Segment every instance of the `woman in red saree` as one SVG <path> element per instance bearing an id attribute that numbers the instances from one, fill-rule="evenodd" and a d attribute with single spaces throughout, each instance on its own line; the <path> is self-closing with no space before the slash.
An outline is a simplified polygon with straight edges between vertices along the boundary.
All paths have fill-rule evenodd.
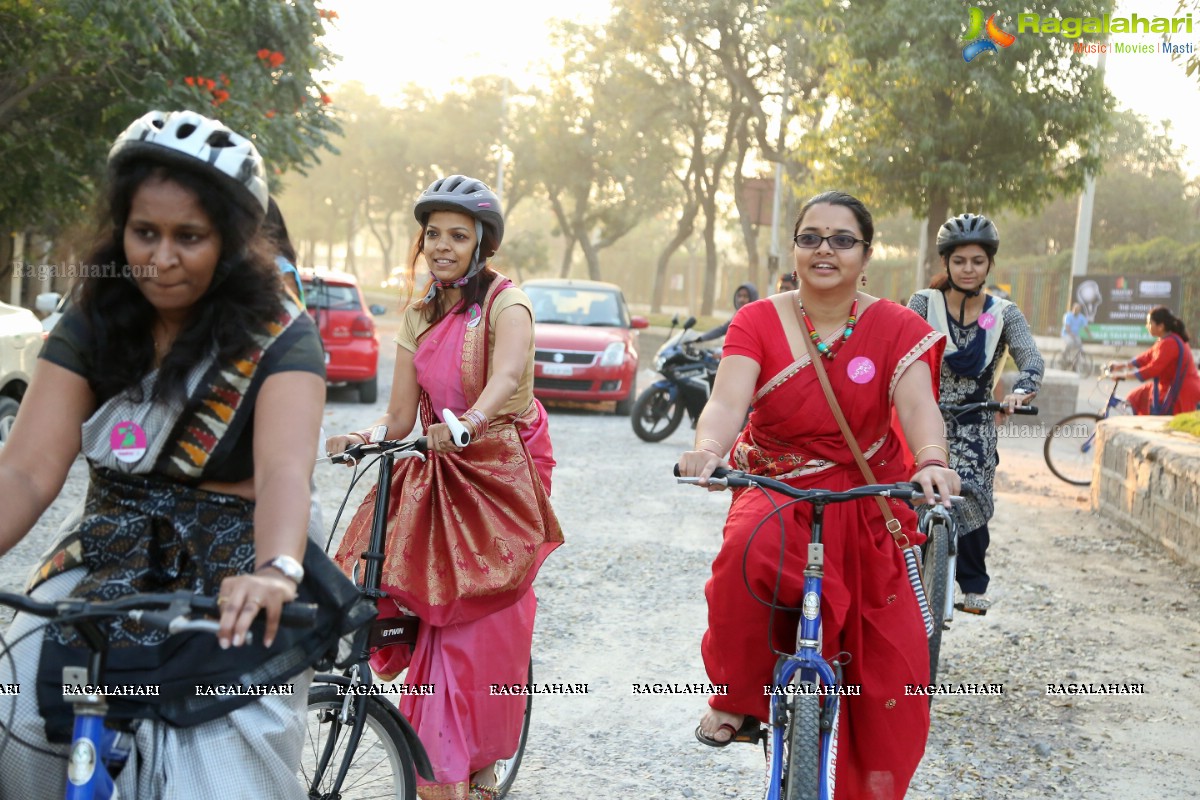
<path id="1" fill-rule="evenodd" d="M 713 394 L 697 426 L 695 449 L 680 457 L 680 473 L 705 479 L 729 456 L 735 468 L 784 480 L 797 487 L 842 490 L 867 483 L 849 451 L 814 372 L 803 337 L 819 343 L 833 391 L 878 482 L 917 480 L 927 492 L 958 493 L 958 478 L 948 467 L 936 392 L 943 338 L 910 310 L 856 290 L 871 255 L 872 219 L 859 200 L 839 192 L 827 192 L 806 203 L 796 224 L 794 258 L 801 288 L 746 305 L 732 321 Z M 929 725 L 928 699 L 905 693 L 906 684 L 927 684 L 929 673 L 927 642 L 919 607 L 907 578 L 903 558 L 875 501 L 830 505 L 826 510 L 823 652 L 827 658 L 848 652 L 844 682 L 861 686 L 861 696 L 847 697 L 839 730 L 836 796 L 839 800 L 897 800 L 903 796 L 923 753 Z M 757 598 L 770 598 L 779 585 L 779 606 L 800 607 L 811 507 L 801 502 L 786 509 L 786 552 L 780 576 L 779 534 L 774 523 L 754 529 L 773 508 L 763 493 L 741 489 L 734 494 L 721 547 L 706 587 L 710 621 L 701 649 L 711 683 L 728 685 L 728 695 L 713 696 L 696 734 L 703 743 L 724 747 L 747 725 L 766 718 L 776 649 L 794 653 L 795 615 L 771 611 L 748 592 L 742 572 Z M 913 511 L 895 500 L 890 508 L 910 540 L 918 541 Z M 893 408 L 918 463 L 915 475 L 904 467 L 905 442 L 891 424 Z M 746 428 L 739 433 L 747 406 L 753 407 Z"/>
<path id="2" fill-rule="evenodd" d="M 417 414 L 431 450 L 427 461 L 401 460 L 393 475 L 383 582 L 388 598 L 380 603 L 380 617 L 413 613 L 421 619 L 416 645 L 387 647 L 372 658 L 372 668 L 389 679 L 407 667 L 406 685 L 434 685 L 433 695 L 403 694 L 400 705 L 429 754 L 436 781 L 419 780 L 418 795 L 426 800 L 488 799 L 495 796 L 494 762 L 512 756 L 517 749 L 526 701 L 520 694 L 492 696 L 491 684 L 525 684 L 528 674 L 536 601 L 531 585 L 544 558 L 562 541 L 561 529 L 548 501 L 553 461 L 545 411 L 532 395 L 533 350 L 531 305 L 524 293 L 485 264 L 504 236 L 498 197 L 477 179 L 453 176 L 435 181 L 416 203 L 415 214 L 423 229 L 411 263 L 422 257 L 433 275 L 426 297 L 406 309 L 397 338 L 397 358 L 388 412 L 372 425 L 386 425 L 394 437 L 410 430 Z M 340 545 L 336 560 L 349 573 L 369 541 L 374 492 L 364 500 Z M 466 449 L 456 445 L 438 414 L 448 407 L 473 434 Z M 364 432 L 329 438 L 326 448 L 333 454 L 367 436 Z"/>
<path id="3" fill-rule="evenodd" d="M 1146 328 L 1157 341 L 1151 348 L 1128 362 L 1113 362 L 1107 365 L 1113 378 L 1135 378 L 1147 382 L 1131 391 L 1126 399 L 1137 415 L 1173 415 L 1197 410 L 1200 406 L 1200 376 L 1188 345 L 1189 339 L 1184 322 L 1175 316 L 1165 306 L 1157 306 L 1147 314 Z"/>

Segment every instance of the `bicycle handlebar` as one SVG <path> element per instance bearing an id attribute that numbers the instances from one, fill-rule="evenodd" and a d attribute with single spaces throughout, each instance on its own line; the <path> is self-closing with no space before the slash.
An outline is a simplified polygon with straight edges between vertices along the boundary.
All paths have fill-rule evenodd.
<path id="1" fill-rule="evenodd" d="M 795 499 L 808 502 L 825 504 L 843 502 L 871 496 L 882 496 L 921 503 L 925 498 L 919 483 L 902 482 L 891 484 L 871 484 L 840 492 L 821 489 L 799 489 L 779 480 L 718 467 L 709 478 L 709 483 L 731 487 L 763 486 Z M 673 469 L 679 483 L 695 484 L 700 479 L 689 477 L 680 477 L 678 465 Z M 952 503 L 962 502 L 962 496 L 952 495 L 950 499 Z M 941 497 L 935 497 L 935 501 L 940 501 Z"/>
<path id="2" fill-rule="evenodd" d="M 317 459 L 318 462 L 327 461 L 334 463 L 343 463 L 360 460 L 365 455 L 388 452 L 399 457 L 416 457 L 424 460 L 424 455 L 428 450 L 426 436 L 411 440 L 383 440 L 376 442 L 365 443 L 351 446 L 341 453 Z"/>
<path id="3" fill-rule="evenodd" d="M 939 409 L 956 417 L 969 412 L 980 410 L 996 412 L 1007 410 L 1007 404 L 990 400 L 959 405 L 952 405 L 940 404 Z M 1040 412 L 1036 406 L 1026 406 L 1016 405 L 1013 414 L 1036 415 Z"/>
<path id="4" fill-rule="evenodd" d="M 216 616 L 220 613 L 216 598 L 183 591 L 170 593 L 154 593 L 136 594 L 108 601 L 90 601 L 80 598 L 64 598 L 53 603 L 38 601 L 25 595 L 0 591 L 0 604 L 39 617 L 53 619 L 64 617 L 99 619 L 127 615 L 150 626 L 172 633 L 195 630 L 216 632 L 218 624 L 209 620 L 192 620 L 185 617 L 188 612 Z M 314 604 L 293 601 L 283 604 L 280 623 L 286 627 L 301 628 L 312 627 L 316 620 L 316 608 Z"/>

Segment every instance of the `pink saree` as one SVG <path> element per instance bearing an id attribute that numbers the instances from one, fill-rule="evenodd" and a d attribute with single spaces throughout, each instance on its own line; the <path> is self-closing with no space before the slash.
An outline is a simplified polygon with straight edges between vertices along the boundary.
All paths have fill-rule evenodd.
<path id="1" fill-rule="evenodd" d="M 372 656 L 372 667 L 384 676 L 406 670 L 405 685 L 434 685 L 433 695 L 403 694 L 399 709 L 410 720 L 429 755 L 436 779 L 431 783 L 419 778 L 418 795 L 425 800 L 466 800 L 471 774 L 516 752 L 525 706 L 524 696 L 491 696 L 491 684 L 527 682 L 536 603 L 531 585 L 544 558 L 563 541 L 561 529 L 548 500 L 553 459 L 545 411 L 536 399 L 522 415 L 491 420 L 489 430 L 458 454 L 431 454 L 425 464 L 413 458 L 399 462 L 393 475 L 383 582 L 389 597 L 378 605 L 380 618 L 403 615 L 408 608 L 422 620 L 415 645 L 388 647 Z M 480 310 L 448 315 L 423 336 L 413 357 L 421 390 L 420 415 L 423 431 L 436 420 L 434 409 L 448 408 L 459 415 L 474 403 L 486 384 L 489 355 L 487 322 L 493 299 L 512 282 L 497 276 Z M 340 546 L 335 560 L 349 573 L 369 539 L 374 491 L 364 499 Z"/>

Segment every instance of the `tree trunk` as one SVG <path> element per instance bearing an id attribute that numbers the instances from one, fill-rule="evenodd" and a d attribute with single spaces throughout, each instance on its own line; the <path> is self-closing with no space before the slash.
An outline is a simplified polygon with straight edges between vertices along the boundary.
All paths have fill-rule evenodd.
<path id="1" fill-rule="evenodd" d="M 664 298 L 667 268 L 672 257 L 689 237 L 693 234 L 695 227 L 695 220 L 700 206 L 693 199 L 683 209 L 677 224 L 676 233 L 660 253 L 657 261 L 652 292 L 651 313 L 661 313 Z"/>
<path id="2" fill-rule="evenodd" d="M 947 219 L 949 203 L 945 196 L 941 194 L 934 194 L 930 199 L 926 214 L 928 241 L 928 248 L 925 266 L 925 288 L 942 269 L 941 261 L 937 252 L 936 243 L 938 231 Z"/>
<path id="3" fill-rule="evenodd" d="M 705 245 L 705 263 L 704 286 L 701 309 L 701 316 L 711 316 L 713 311 L 716 288 L 717 268 L 717 251 L 715 237 L 716 218 L 717 216 L 715 200 L 710 196 L 703 199 L 705 211 L 704 239 Z"/>

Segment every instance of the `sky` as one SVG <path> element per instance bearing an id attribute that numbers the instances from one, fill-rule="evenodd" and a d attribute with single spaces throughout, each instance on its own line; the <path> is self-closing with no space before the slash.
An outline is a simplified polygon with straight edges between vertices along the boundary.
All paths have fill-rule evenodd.
<path id="1" fill-rule="evenodd" d="M 405 83 L 415 82 L 435 91 L 446 91 L 456 79 L 486 74 L 508 74 L 517 85 L 529 85 L 536 74 L 538 62 L 553 58 L 554 52 L 546 34 L 548 21 L 555 17 L 587 22 L 603 22 L 610 7 L 610 0 L 521 0 L 511 3 L 459 0 L 445 4 L 391 0 L 346 0 L 341 4 L 326 3 L 340 15 L 327 35 L 327 44 L 343 58 L 328 76 L 333 82 L 358 80 L 387 103 Z M 1200 173 L 1200 81 L 1185 76 L 1183 67 L 1165 54 L 1112 54 L 1106 56 L 1105 79 L 1121 107 L 1131 109 L 1155 121 L 1169 120 L 1172 139 L 1186 149 L 1184 168 L 1193 177 Z M 1120 0 L 1114 15 L 1175 17 L 1177 0 Z M 1113 34 L 1112 41 L 1158 45 L 1161 35 L 1149 34 Z M 1178 33 L 1174 40 L 1200 49 L 1200 17 L 1197 13 L 1191 34 Z M 1021 8 L 1004 8 L 1001 17 L 1011 19 Z M 981 55 L 980 58 L 1002 57 L 1002 53 Z M 1069 4 L 1063 4 L 1061 14 L 1069 15 Z"/>

